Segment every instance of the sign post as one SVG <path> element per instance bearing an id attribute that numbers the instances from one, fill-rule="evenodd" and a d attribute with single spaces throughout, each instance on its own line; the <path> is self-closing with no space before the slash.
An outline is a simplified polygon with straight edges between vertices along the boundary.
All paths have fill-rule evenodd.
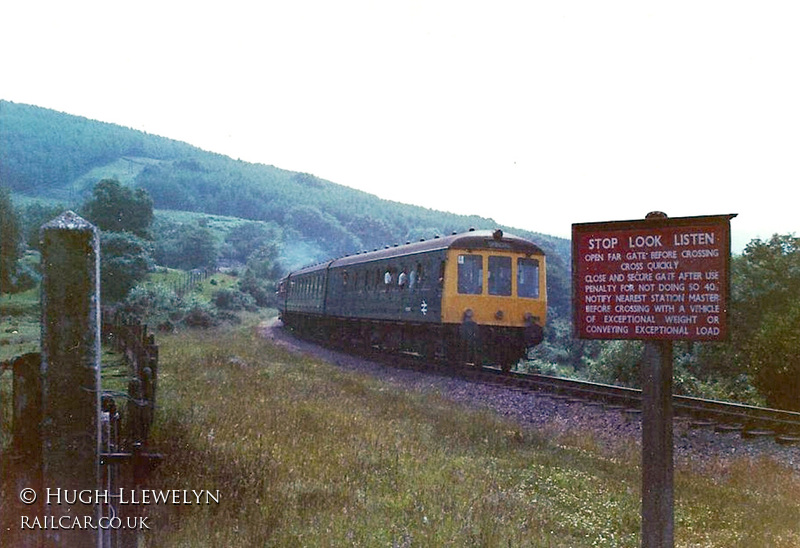
<path id="1" fill-rule="evenodd" d="M 727 316 L 730 279 L 730 219 L 736 215 L 671 218 L 660 212 L 652 212 L 645 220 L 598 223 L 573 224 L 572 244 L 574 325 L 577 337 L 589 339 L 625 339 L 646 341 L 642 377 L 642 510 L 641 547 L 646 548 L 663 548 L 674 546 L 673 431 L 672 385 L 674 340 L 721 341 L 727 339 Z"/>
<path id="2" fill-rule="evenodd" d="M 664 548 L 673 546 L 674 519 L 673 456 L 673 419 L 672 396 L 673 350 L 671 341 L 647 341 L 645 345 L 644 365 L 642 383 L 642 504 L 641 547 L 646 548 Z"/>

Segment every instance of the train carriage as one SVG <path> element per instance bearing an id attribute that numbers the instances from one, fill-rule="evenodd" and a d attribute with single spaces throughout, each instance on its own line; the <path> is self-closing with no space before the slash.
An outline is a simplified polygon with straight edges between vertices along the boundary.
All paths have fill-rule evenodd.
<path id="1" fill-rule="evenodd" d="M 541 341 L 546 318 L 545 256 L 541 249 L 530 241 L 497 231 L 472 231 L 338 259 L 294 272 L 280 282 L 278 294 L 281 317 L 286 326 L 320 337 L 332 338 L 346 343 L 416 352 L 428 356 L 475 363 L 493 363 L 508 368 L 525 355 L 527 350 Z"/>

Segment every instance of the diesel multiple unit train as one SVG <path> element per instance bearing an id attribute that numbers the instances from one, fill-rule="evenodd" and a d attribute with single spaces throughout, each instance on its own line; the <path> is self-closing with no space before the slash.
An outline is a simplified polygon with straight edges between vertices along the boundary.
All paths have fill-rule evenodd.
<path id="1" fill-rule="evenodd" d="M 280 317 L 285 326 L 304 336 L 337 342 L 346 347 L 380 348 L 384 350 L 414 352 L 431 359 L 442 359 L 452 362 L 499 365 L 506 371 L 526 355 L 527 349 L 541 343 L 546 317 L 546 291 L 545 254 L 532 242 L 500 231 L 472 231 L 388 248 L 333 260 L 293 272 L 280 281 L 278 291 Z"/>

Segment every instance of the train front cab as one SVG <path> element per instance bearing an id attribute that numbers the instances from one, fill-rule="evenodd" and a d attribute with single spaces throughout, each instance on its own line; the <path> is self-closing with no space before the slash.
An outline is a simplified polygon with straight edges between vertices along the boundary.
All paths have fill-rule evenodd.
<path id="1" fill-rule="evenodd" d="M 447 255 L 442 303 L 442 322 L 454 327 L 461 347 L 468 354 L 467 361 L 497 364 L 507 370 L 527 355 L 527 349 L 541 343 L 546 317 L 546 289 L 545 258 L 543 254 L 499 249 L 449 249 Z"/>

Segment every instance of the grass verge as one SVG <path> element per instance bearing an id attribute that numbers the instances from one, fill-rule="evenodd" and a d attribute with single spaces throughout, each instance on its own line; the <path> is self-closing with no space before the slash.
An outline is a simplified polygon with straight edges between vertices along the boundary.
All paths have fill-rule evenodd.
<path id="1" fill-rule="evenodd" d="M 147 546 L 639 546 L 640 474 L 637 459 L 599 454 L 584 438 L 577 446 L 556 445 L 488 412 L 465 409 L 436 394 L 400 391 L 372 378 L 343 370 L 312 358 L 294 355 L 257 337 L 251 329 L 182 333 L 160 338 L 159 412 L 152 436 L 153 447 L 169 456 L 150 480 L 149 488 L 220 490 L 220 504 L 148 506 L 152 530 L 145 537 Z M 775 464 L 742 462 L 715 479 L 683 473 L 676 474 L 676 542 L 678 546 L 800 546 L 800 480 Z"/>
<path id="2" fill-rule="evenodd" d="M 21 293 L 0 295 L 0 362 L 25 353 L 39 351 L 40 325 L 39 287 Z"/>

